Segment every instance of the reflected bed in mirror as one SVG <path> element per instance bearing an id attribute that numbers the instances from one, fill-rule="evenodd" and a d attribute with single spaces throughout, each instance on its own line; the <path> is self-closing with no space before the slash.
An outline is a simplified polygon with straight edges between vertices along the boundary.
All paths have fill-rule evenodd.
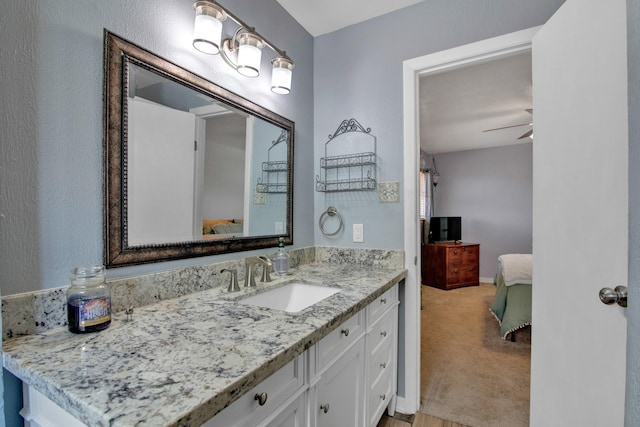
<path id="1" fill-rule="evenodd" d="M 105 265 L 113 267 L 249 250 L 277 246 L 279 236 L 288 244 L 292 244 L 292 180 L 294 123 L 105 30 Z"/>

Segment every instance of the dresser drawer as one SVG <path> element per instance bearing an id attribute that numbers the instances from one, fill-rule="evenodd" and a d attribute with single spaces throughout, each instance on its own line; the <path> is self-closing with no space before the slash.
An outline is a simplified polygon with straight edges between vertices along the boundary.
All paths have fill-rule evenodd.
<path id="1" fill-rule="evenodd" d="M 367 325 L 371 325 L 379 318 L 390 308 L 396 305 L 398 301 L 398 286 L 397 284 L 392 287 L 370 304 L 366 307 L 367 317 Z"/>
<path id="2" fill-rule="evenodd" d="M 203 425 L 208 427 L 221 426 L 236 426 L 245 425 L 249 419 L 255 418 L 260 420 L 264 418 L 275 410 L 304 385 L 304 353 L 293 360 L 252 389 Z"/>
<path id="3" fill-rule="evenodd" d="M 333 331 L 326 336 L 315 346 L 316 350 L 316 356 L 317 372 L 322 369 L 338 355 L 364 335 L 364 309 L 350 318 Z"/>

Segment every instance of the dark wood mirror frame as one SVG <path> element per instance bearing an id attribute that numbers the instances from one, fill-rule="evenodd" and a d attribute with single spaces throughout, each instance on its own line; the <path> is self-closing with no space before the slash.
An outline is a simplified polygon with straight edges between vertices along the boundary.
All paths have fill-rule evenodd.
<path id="1" fill-rule="evenodd" d="M 104 35 L 104 169 L 104 262 L 107 267 L 116 267 L 251 250 L 278 246 L 279 237 L 284 237 L 286 244 L 293 244 L 293 180 L 294 122 L 280 116 L 183 68 L 105 30 Z M 129 63 L 145 68 L 174 81 L 288 131 L 287 149 L 288 153 L 286 222 L 284 234 L 250 237 L 240 237 L 211 241 L 195 241 L 135 246 L 127 246 L 127 217 L 126 213 L 127 189 L 126 184 L 127 162 L 127 116 L 125 95 L 128 89 L 127 70 Z"/>

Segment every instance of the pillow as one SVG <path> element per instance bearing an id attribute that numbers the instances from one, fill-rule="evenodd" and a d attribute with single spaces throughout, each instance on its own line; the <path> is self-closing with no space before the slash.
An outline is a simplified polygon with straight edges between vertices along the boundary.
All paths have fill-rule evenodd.
<path id="1" fill-rule="evenodd" d="M 242 233 L 243 231 L 243 226 L 242 224 L 232 223 L 225 223 L 227 224 L 222 224 L 214 225 L 213 228 L 216 234 L 227 234 Z"/>

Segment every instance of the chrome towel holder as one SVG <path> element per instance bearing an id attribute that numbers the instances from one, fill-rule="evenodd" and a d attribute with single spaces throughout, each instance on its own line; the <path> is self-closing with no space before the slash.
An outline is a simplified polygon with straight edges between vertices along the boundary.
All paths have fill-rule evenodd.
<path id="1" fill-rule="evenodd" d="M 344 222 L 342 217 L 334 206 L 329 206 L 327 210 L 320 216 L 319 221 L 319 226 L 323 234 L 327 236 L 333 236 L 339 233 L 344 226 Z M 327 216 L 332 217 L 337 216 L 339 220 L 339 225 L 335 232 L 329 233 L 324 228 L 324 222 Z"/>

